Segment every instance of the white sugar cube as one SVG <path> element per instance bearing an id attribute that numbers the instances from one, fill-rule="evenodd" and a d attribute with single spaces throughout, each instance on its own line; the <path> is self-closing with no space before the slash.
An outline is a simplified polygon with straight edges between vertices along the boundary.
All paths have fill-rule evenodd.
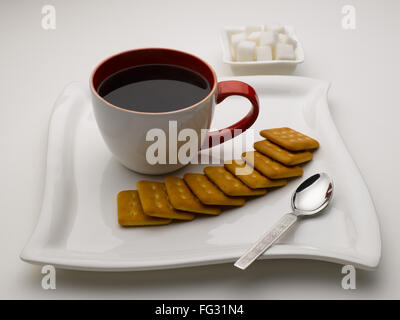
<path id="1" fill-rule="evenodd" d="M 255 46 L 256 46 L 255 42 L 251 41 L 242 41 L 238 44 L 236 54 L 237 61 L 252 61 L 254 60 L 255 50 Z"/>
<path id="2" fill-rule="evenodd" d="M 245 31 L 247 35 L 249 35 L 254 32 L 258 32 L 262 31 L 262 26 L 260 25 L 258 26 L 252 25 L 248 26 L 246 26 Z"/>
<path id="3" fill-rule="evenodd" d="M 264 26 L 264 30 L 267 31 L 275 31 L 277 33 L 284 33 L 284 31 L 285 31 L 283 26 L 279 24 L 267 24 L 265 25 Z"/>
<path id="4" fill-rule="evenodd" d="M 290 36 L 285 34 L 279 33 L 278 36 L 278 42 L 283 43 L 290 44 L 294 46 L 294 48 L 297 44 L 297 41 L 295 40 L 291 37 Z"/>
<path id="5" fill-rule="evenodd" d="M 260 33 L 262 32 L 258 31 L 255 31 L 257 32 L 253 32 L 249 35 L 248 35 L 247 39 L 251 41 L 253 41 L 257 44 L 259 43 L 260 37 Z"/>
<path id="6" fill-rule="evenodd" d="M 246 34 L 245 32 L 242 32 L 238 33 L 231 35 L 231 43 L 233 47 L 236 47 L 239 42 L 246 39 Z"/>
<path id="7" fill-rule="evenodd" d="M 271 46 L 267 45 L 269 46 L 260 46 L 256 47 L 256 60 L 259 61 L 266 61 L 271 60 L 273 59 L 272 54 L 272 50 Z"/>
<path id="8" fill-rule="evenodd" d="M 242 32 L 238 33 L 231 35 L 230 47 L 231 55 L 233 60 L 236 60 L 236 51 L 238 43 L 246 39 L 246 34 L 245 32 Z"/>
<path id="9" fill-rule="evenodd" d="M 273 45 L 277 43 L 277 33 L 274 31 L 268 31 L 264 32 L 261 32 L 260 35 L 259 45 L 262 46 L 269 45 Z"/>
<path id="10" fill-rule="evenodd" d="M 277 43 L 276 45 L 275 52 L 275 56 L 276 60 L 294 60 L 295 58 L 295 54 L 293 45 L 284 43 Z"/>

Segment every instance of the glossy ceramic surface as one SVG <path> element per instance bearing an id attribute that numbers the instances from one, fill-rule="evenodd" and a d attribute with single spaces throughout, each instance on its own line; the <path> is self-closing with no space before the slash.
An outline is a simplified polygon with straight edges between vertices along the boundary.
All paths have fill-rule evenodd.
<path id="1" fill-rule="evenodd" d="M 46 184 L 40 217 L 32 236 L 21 254 L 23 260 L 34 263 L 51 264 L 61 268 L 90 270 L 119 271 L 170 268 L 219 263 L 235 261 L 266 230 L 273 226 L 283 213 L 291 211 L 290 196 L 303 179 L 295 179 L 282 188 L 270 192 L 265 196 L 248 201 L 244 207 L 228 210 L 216 217 L 200 217 L 189 223 L 174 223 L 163 227 L 123 228 L 117 224 L 116 196 L 119 191 L 125 189 L 134 189 L 137 181 L 144 178 L 162 181 L 162 177 L 139 175 L 125 168 L 114 159 L 102 139 L 95 121 L 90 102 L 90 93 L 86 86 L 71 84 L 64 91 L 56 103 L 49 130 Z M 380 260 L 381 248 L 379 225 L 373 203 L 358 169 L 345 147 L 330 116 L 327 101 L 328 83 L 308 78 L 275 76 L 250 76 L 233 78 L 247 83 L 254 87 L 260 99 L 260 115 L 252 128 L 257 134 L 260 129 L 288 126 L 316 138 L 322 147 L 315 152 L 313 161 L 304 166 L 304 178 L 318 172 L 327 172 L 335 182 L 335 195 L 325 213 L 312 219 L 303 219 L 275 245 L 261 257 L 267 259 L 288 258 L 315 259 L 354 265 L 361 268 L 371 269 L 377 266 Z M 212 128 L 221 128 L 244 116 L 250 108 L 250 103 L 242 97 L 229 97 L 216 111 Z M 189 165 L 173 174 L 180 177 L 187 172 L 201 172 L 204 166 L 198 165 Z M 246 149 L 251 150 L 253 130 L 249 129 L 244 135 L 249 139 Z M 222 145 L 228 153 L 240 136 Z M 233 156 L 238 157 L 242 151 L 238 148 Z"/>
<path id="2" fill-rule="evenodd" d="M 146 157 L 146 151 L 154 143 L 155 137 L 147 134 L 155 129 L 164 134 L 169 142 L 170 126 L 174 121 L 178 132 L 184 129 L 190 129 L 196 133 L 197 140 L 191 140 L 191 148 L 198 151 L 201 146 L 218 145 L 225 131 L 234 132 L 237 128 L 243 132 L 249 128 L 257 118 L 259 112 L 258 99 L 254 89 L 242 82 L 234 81 L 225 81 L 217 83 L 215 72 L 206 62 L 188 53 L 171 49 L 161 48 L 144 48 L 125 51 L 112 56 L 104 60 L 95 68 L 90 79 L 94 115 L 103 138 L 110 151 L 121 164 L 137 173 L 157 175 L 171 172 L 181 168 L 188 164 L 177 161 L 169 161 L 169 154 L 166 150 L 167 157 L 166 164 L 151 164 Z M 138 65 L 155 64 L 172 64 L 191 69 L 202 75 L 209 83 L 211 89 L 208 95 L 200 101 L 188 107 L 169 112 L 159 112 L 153 113 L 128 110 L 112 104 L 99 95 L 98 90 L 99 84 L 110 75 L 125 68 Z M 202 135 L 201 129 L 209 129 L 213 117 L 215 105 L 232 95 L 238 95 L 248 98 L 252 104 L 252 109 L 245 117 L 231 120 L 237 122 L 226 128 L 222 127 L 215 131 Z M 187 141 L 177 141 L 177 151 Z M 175 150 L 170 153 L 177 153 Z"/>

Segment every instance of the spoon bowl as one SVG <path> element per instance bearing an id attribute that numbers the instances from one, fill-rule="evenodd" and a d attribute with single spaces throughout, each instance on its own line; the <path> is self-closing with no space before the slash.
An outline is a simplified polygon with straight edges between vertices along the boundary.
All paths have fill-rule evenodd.
<path id="1" fill-rule="evenodd" d="M 301 183 L 292 195 L 291 204 L 294 214 L 298 216 L 308 216 L 316 214 L 321 212 L 329 203 L 332 197 L 333 193 L 333 183 L 329 176 L 325 173 L 319 173 L 310 177 Z"/>

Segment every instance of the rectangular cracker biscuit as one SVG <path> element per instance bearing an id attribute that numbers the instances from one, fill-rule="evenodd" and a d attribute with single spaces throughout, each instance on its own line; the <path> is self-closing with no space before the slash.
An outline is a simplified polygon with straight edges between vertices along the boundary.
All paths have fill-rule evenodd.
<path id="1" fill-rule="evenodd" d="M 241 206 L 245 204 L 245 199 L 234 197 L 236 198 L 226 196 L 223 192 L 216 187 L 206 176 L 202 174 L 189 173 L 184 175 L 184 179 L 187 184 L 191 190 L 199 199 L 203 204 L 210 205 L 218 205 L 237 206 Z"/>
<path id="2" fill-rule="evenodd" d="M 244 161 L 240 160 L 233 160 L 224 164 L 225 168 L 233 174 L 245 184 L 249 187 L 253 189 L 278 187 L 283 186 L 287 184 L 287 180 L 283 179 L 277 180 L 271 180 L 261 174 L 252 167 L 248 166 Z"/>
<path id="3" fill-rule="evenodd" d="M 295 177 L 303 175 L 303 169 L 297 166 L 295 167 L 286 167 L 279 163 L 274 161 L 266 156 L 265 156 L 258 152 L 254 151 L 250 152 L 246 152 L 242 154 L 243 159 L 250 165 L 259 171 L 264 175 L 271 179 L 279 179 Z"/>
<path id="4" fill-rule="evenodd" d="M 314 139 L 292 129 L 287 127 L 283 127 L 281 128 L 268 129 L 260 131 L 260 135 L 266 138 L 276 144 L 282 147 L 291 151 L 300 151 L 317 149 L 319 147 L 319 143 Z"/>
<path id="5" fill-rule="evenodd" d="M 137 182 L 137 186 L 140 200 L 143 210 L 144 214 L 154 217 L 173 219 L 182 220 L 192 220 L 196 217 L 194 214 L 182 211 L 175 210 L 172 206 L 169 200 L 164 183 L 160 182 L 150 181 L 143 181 L 145 180 Z"/>
<path id="6" fill-rule="evenodd" d="M 146 215 L 143 211 L 137 190 L 125 190 L 118 193 L 117 197 L 118 215 L 118 223 L 122 226 L 139 226 L 162 225 L 169 224 L 173 220 L 169 219 L 157 218 Z"/>
<path id="7" fill-rule="evenodd" d="M 204 214 L 217 215 L 221 213 L 221 208 L 219 207 L 203 205 L 200 201 L 190 190 L 183 179 L 176 177 L 165 177 L 164 181 L 169 199 L 172 205 L 175 209 L 180 210 L 191 212 L 200 213 Z"/>
<path id="8" fill-rule="evenodd" d="M 204 168 L 204 172 L 209 179 L 220 189 L 226 194 L 230 196 L 257 196 L 266 194 L 267 190 L 265 189 L 251 189 L 244 184 L 231 173 L 222 166 L 212 166 Z"/>
<path id="9" fill-rule="evenodd" d="M 294 153 L 282 148 L 275 144 L 267 140 L 261 140 L 263 141 L 258 141 L 254 143 L 254 148 L 259 152 L 285 165 L 290 166 L 296 165 L 310 161 L 313 157 L 312 153 L 308 151 Z"/>

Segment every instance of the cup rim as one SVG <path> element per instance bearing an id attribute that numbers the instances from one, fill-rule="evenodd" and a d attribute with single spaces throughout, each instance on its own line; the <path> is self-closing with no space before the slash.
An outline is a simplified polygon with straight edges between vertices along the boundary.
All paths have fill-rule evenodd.
<path id="1" fill-rule="evenodd" d="M 198 106 L 210 98 L 214 93 L 216 89 L 217 85 L 217 79 L 216 74 L 214 70 L 208 63 L 196 56 L 192 54 L 182 51 L 173 49 L 158 47 L 149 47 L 143 48 L 132 49 L 120 52 L 110 56 L 98 63 L 92 72 L 90 78 L 90 85 L 91 89 L 95 96 L 107 105 L 116 109 L 126 112 L 135 114 L 150 115 L 157 115 L 177 113 L 189 110 L 194 108 Z M 162 50 L 176 53 L 180 54 L 187 55 L 199 61 L 207 67 L 211 72 L 213 80 L 213 85 L 209 93 L 206 97 L 199 101 L 194 104 L 187 107 L 171 111 L 159 112 L 147 112 L 131 110 L 126 109 L 113 104 L 104 99 L 97 91 L 94 86 L 94 77 L 96 73 L 105 63 L 114 58 L 126 54 L 143 50 Z"/>

